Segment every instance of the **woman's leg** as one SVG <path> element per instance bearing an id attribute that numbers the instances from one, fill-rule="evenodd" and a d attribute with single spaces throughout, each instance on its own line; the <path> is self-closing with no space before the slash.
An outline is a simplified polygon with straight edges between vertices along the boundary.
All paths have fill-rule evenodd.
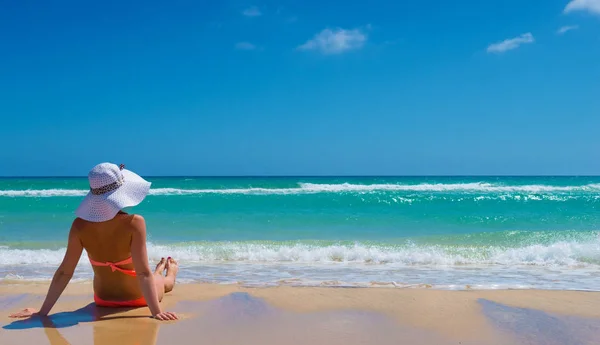
<path id="1" fill-rule="evenodd" d="M 166 275 L 164 279 L 164 289 L 165 293 L 172 291 L 175 285 L 176 278 L 178 271 L 178 264 L 173 258 L 169 257 L 167 260 L 166 267 Z"/>
<path id="2" fill-rule="evenodd" d="M 162 274 L 162 273 L 165 269 L 167 262 L 168 261 L 161 257 L 161 261 L 157 264 L 154 274 L 154 281 L 159 301 L 163 301 L 162 300 L 164 296 L 165 288 L 165 279 Z"/>
<path id="3" fill-rule="evenodd" d="M 169 292 L 173 290 L 175 284 L 176 278 L 178 271 L 178 264 L 173 258 L 169 257 L 166 261 L 163 257 L 156 267 L 154 275 L 155 279 L 155 284 L 159 297 L 159 301 L 162 301 L 164 294 Z M 166 276 L 161 275 L 166 268 Z"/>

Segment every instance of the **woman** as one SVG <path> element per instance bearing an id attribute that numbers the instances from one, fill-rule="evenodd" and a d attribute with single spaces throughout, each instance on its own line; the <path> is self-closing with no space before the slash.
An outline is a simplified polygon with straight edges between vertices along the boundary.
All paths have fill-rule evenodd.
<path id="1" fill-rule="evenodd" d="M 178 269 L 177 262 L 171 258 L 161 259 L 154 272 L 149 268 L 146 243 L 146 227 L 144 218 L 138 215 L 131 215 L 121 211 L 125 208 L 138 205 L 149 192 L 150 183 L 131 171 L 124 169 L 124 165 L 119 166 L 109 163 L 103 163 L 94 167 L 88 174 L 90 190 L 76 211 L 76 217 L 71 227 L 64 259 L 54 275 L 44 302 L 39 312 L 29 308 L 10 316 L 15 317 L 46 316 L 50 311 L 68 284 L 85 248 L 94 271 L 94 301 L 97 306 L 106 307 L 139 307 L 148 306 L 154 318 L 161 320 L 176 320 L 177 316 L 173 313 L 162 311 L 159 303 L 165 294 L 173 289 Z"/>

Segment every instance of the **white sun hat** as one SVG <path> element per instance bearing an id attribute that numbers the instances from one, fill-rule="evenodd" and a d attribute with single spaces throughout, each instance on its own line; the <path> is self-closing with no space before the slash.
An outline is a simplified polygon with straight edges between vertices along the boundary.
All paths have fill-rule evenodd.
<path id="1" fill-rule="evenodd" d="M 138 205 L 148 195 L 151 183 L 131 171 L 124 169 L 124 165 L 117 166 L 111 163 L 102 163 L 97 165 L 89 172 L 88 177 L 90 190 L 79 206 L 76 211 L 76 216 L 85 220 L 92 222 L 103 222 L 114 218 L 117 213 L 124 208 Z"/>

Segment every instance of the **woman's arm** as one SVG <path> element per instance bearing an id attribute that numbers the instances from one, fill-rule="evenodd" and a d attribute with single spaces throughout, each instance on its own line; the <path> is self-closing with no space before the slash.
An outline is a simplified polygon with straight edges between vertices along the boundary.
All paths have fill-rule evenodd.
<path id="1" fill-rule="evenodd" d="M 61 264 L 57 270 L 50 285 L 46 298 L 38 314 L 44 316 L 48 314 L 64 290 L 71 279 L 82 254 L 83 247 L 79 238 L 77 235 L 77 229 L 74 221 L 69 234 L 68 243 L 65 255 Z"/>
<path id="2" fill-rule="evenodd" d="M 134 267 L 145 299 L 152 314 L 156 318 L 160 320 L 175 320 L 178 318 L 175 314 L 168 312 L 163 313 L 160 307 L 158 294 L 156 290 L 153 273 L 150 268 L 148 259 L 146 241 L 146 227 L 144 217 L 135 214 L 131 223 L 133 227 L 131 250 Z"/>
<path id="3" fill-rule="evenodd" d="M 46 317 L 68 284 L 73 275 L 82 253 L 83 247 L 77 235 L 76 220 L 71 227 L 69 234 L 66 252 L 62 262 L 56 271 L 54 275 L 46 297 L 40 311 L 36 313 L 34 309 L 28 308 L 18 313 L 10 315 L 10 317 L 28 317 L 35 314 Z"/>

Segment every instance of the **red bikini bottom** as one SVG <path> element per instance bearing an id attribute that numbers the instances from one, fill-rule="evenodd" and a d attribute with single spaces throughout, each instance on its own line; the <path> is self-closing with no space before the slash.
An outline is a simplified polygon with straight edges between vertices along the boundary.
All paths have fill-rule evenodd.
<path id="1" fill-rule="evenodd" d="M 147 303 L 144 297 L 129 301 L 107 301 L 103 300 L 96 295 L 94 295 L 94 301 L 96 305 L 101 307 L 118 308 L 128 307 L 129 308 L 146 307 Z"/>

